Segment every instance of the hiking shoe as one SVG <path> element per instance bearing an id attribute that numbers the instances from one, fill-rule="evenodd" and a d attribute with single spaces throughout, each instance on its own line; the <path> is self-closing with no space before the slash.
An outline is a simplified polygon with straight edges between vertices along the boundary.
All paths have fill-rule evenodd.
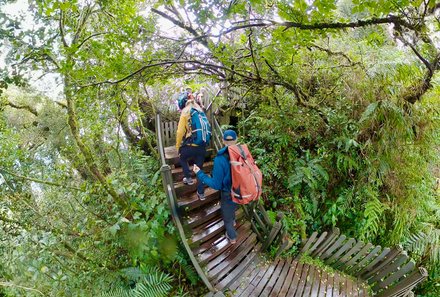
<path id="1" fill-rule="evenodd" d="M 226 231 L 225 236 L 228 240 L 231 245 L 232 245 L 236 244 L 237 240 L 235 239 L 230 239 L 227 234 L 227 233 Z"/>
<path id="2" fill-rule="evenodd" d="M 202 201 L 206 199 L 205 195 L 203 194 L 205 193 L 198 193 L 197 191 L 197 197 Z"/>
<path id="3" fill-rule="evenodd" d="M 188 178 L 184 177 L 183 179 L 183 183 L 186 185 L 193 185 L 194 183 L 193 179 L 190 177 Z"/>

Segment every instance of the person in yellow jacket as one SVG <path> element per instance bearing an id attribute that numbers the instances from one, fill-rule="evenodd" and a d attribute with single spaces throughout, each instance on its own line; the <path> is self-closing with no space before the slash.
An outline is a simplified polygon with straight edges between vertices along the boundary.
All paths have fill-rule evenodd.
<path id="1" fill-rule="evenodd" d="M 187 98 L 178 103 L 180 108 L 182 108 L 176 135 L 176 148 L 179 154 L 180 163 L 184 173 L 183 183 L 187 185 L 193 185 L 194 181 L 191 177 L 188 161 L 193 158 L 195 164 L 202 169 L 206 153 L 206 145 L 198 145 L 186 141 L 192 137 L 191 128 L 191 109 L 193 108 L 199 111 L 204 111 L 194 100 L 194 97 L 189 93 Z M 201 182 L 197 181 L 197 195 L 200 200 L 205 200 L 204 191 L 204 186 Z"/>

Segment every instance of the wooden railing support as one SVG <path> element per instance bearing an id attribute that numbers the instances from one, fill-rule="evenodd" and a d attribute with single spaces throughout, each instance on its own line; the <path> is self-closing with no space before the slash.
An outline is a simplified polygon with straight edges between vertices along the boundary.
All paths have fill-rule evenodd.
<path id="1" fill-rule="evenodd" d="M 426 269 L 422 267 L 415 269 L 415 265 L 414 261 L 410 260 L 406 252 L 399 246 L 391 248 L 378 246 L 368 243 L 358 242 L 354 239 L 341 235 L 338 228 L 334 228 L 331 232 L 324 232 L 319 237 L 316 231 L 303 244 L 300 254 L 308 254 L 315 258 L 319 258 L 332 267 L 340 270 L 357 277 L 365 283 L 371 285 L 374 293 L 381 297 L 407 296 L 413 288 L 427 277 L 427 273 Z"/>
<path id="2" fill-rule="evenodd" d="M 162 135 L 161 126 L 160 116 L 161 115 L 157 114 L 156 121 L 157 126 L 158 148 L 161 158 L 161 169 L 163 185 L 166 190 L 166 194 L 169 206 L 172 213 L 172 217 L 182 241 L 184 247 L 187 252 L 190 259 L 199 276 L 210 291 L 215 291 L 215 290 L 205 273 L 194 256 L 190 247 L 186 239 L 186 237 L 182 223 L 179 218 L 176 194 L 174 189 L 171 168 L 166 162 L 165 158 Z"/>
<path id="3" fill-rule="evenodd" d="M 384 297 L 401 295 L 403 293 L 407 294 L 418 284 L 427 278 L 428 274 L 427 270 L 422 267 L 420 267 L 414 271 L 409 275 L 405 278 L 393 286 L 389 288 L 384 290 L 377 295 L 377 297 Z"/>

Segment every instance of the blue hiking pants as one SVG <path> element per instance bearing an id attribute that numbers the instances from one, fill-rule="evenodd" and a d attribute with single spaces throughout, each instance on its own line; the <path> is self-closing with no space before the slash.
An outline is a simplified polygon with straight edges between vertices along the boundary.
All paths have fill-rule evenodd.
<path id="1" fill-rule="evenodd" d="M 237 206 L 237 204 L 232 201 L 230 192 L 226 192 L 222 191 L 221 194 L 221 210 L 222 216 L 227 234 L 229 238 L 233 240 L 237 238 L 237 233 L 234 227 L 235 217 L 235 213 Z"/>
<path id="2" fill-rule="evenodd" d="M 194 162 L 200 169 L 203 169 L 203 164 L 205 159 L 206 151 L 206 146 L 193 146 L 187 145 L 180 148 L 179 153 L 180 151 L 180 164 L 183 170 L 183 173 L 186 178 L 190 178 L 191 174 L 188 162 L 191 158 Z M 197 192 L 203 195 L 204 191 L 204 187 L 201 182 L 197 181 Z"/>

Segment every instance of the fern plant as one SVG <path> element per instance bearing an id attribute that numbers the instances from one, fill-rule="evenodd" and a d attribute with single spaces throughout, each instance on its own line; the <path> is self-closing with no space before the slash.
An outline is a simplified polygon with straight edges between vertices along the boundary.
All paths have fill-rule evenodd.
<path id="1" fill-rule="evenodd" d="M 409 251 L 421 258 L 425 258 L 427 263 L 433 267 L 438 269 L 440 264 L 440 229 L 436 228 L 431 225 L 425 224 L 425 230 L 421 230 L 414 233 L 410 235 L 408 239 L 403 243 L 404 248 Z"/>
<path id="2" fill-rule="evenodd" d="M 144 267 L 138 268 L 132 267 L 123 270 L 123 276 L 128 280 L 130 284 L 135 284 L 133 288 L 128 289 L 120 287 L 101 295 L 103 297 L 162 297 L 168 295 L 172 288 L 171 283 L 173 279 L 171 276 L 161 271 L 156 267 Z"/>
<path id="3" fill-rule="evenodd" d="M 184 272 L 186 277 L 190 282 L 190 283 L 194 285 L 198 283 L 199 279 L 200 280 L 197 272 L 192 264 L 190 264 L 184 251 L 182 246 L 179 246 L 179 249 L 175 257 L 176 261 L 179 266 L 179 269 L 182 269 Z"/>
<path id="4" fill-rule="evenodd" d="M 365 206 L 364 215 L 365 221 L 362 229 L 363 229 L 360 235 L 363 240 L 369 241 L 373 239 L 377 236 L 380 229 L 380 225 L 383 220 L 383 215 L 384 211 L 387 207 L 380 201 L 378 197 L 378 193 L 372 189 L 367 188 L 363 190 L 369 199 Z"/>

